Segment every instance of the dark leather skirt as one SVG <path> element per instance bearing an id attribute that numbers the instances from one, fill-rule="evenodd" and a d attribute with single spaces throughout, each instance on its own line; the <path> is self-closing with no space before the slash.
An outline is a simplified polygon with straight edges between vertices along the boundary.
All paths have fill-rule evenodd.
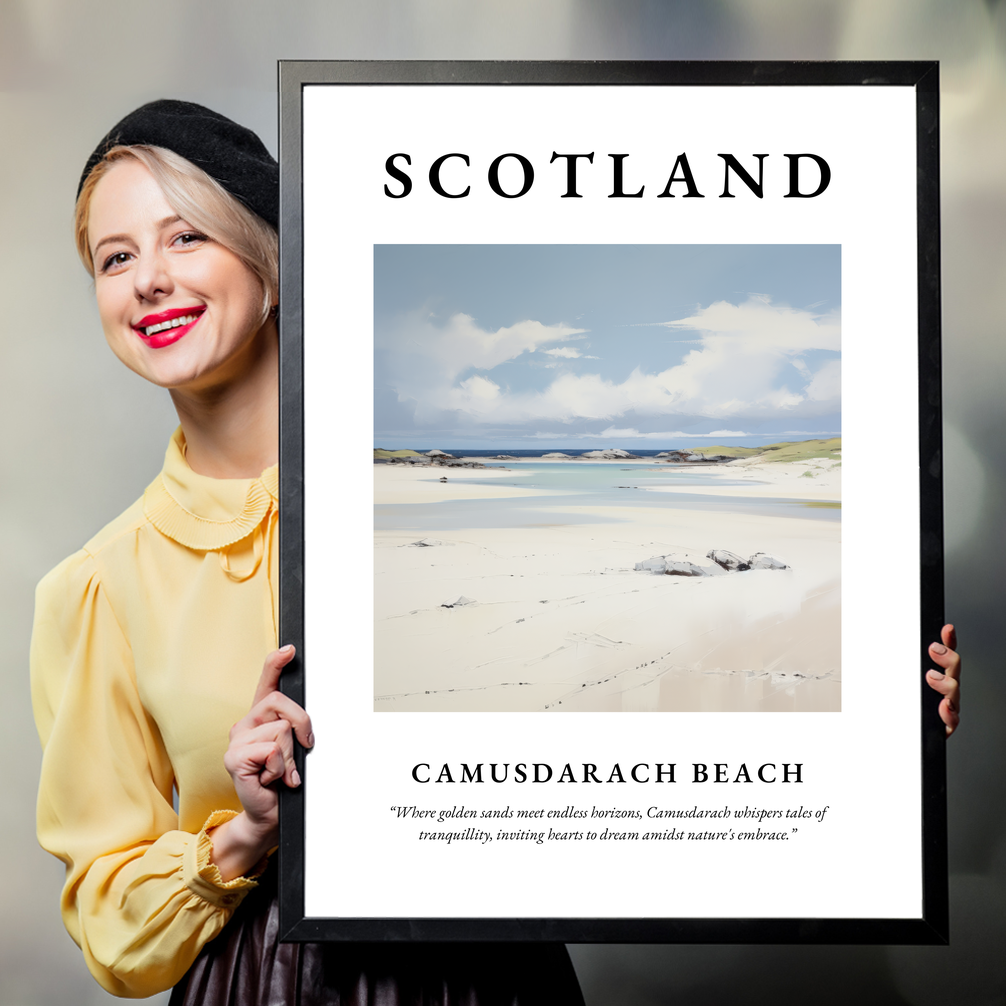
<path id="1" fill-rule="evenodd" d="M 184 979 L 173 990 L 169 1006 L 583 1006 L 583 998 L 566 949 L 562 944 L 484 943 L 463 944 L 363 943 L 294 944 L 278 942 L 278 909 L 271 870 L 260 887 L 249 894 L 220 936 L 205 946 Z"/>

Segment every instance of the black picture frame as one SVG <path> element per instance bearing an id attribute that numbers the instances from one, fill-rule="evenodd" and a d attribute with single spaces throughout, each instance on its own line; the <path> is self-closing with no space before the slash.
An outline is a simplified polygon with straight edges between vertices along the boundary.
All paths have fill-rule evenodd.
<path id="1" fill-rule="evenodd" d="M 283 675 L 282 690 L 310 710 L 310 652 L 304 648 L 304 570 L 311 560 L 304 548 L 304 463 L 302 133 L 302 98 L 305 86 L 380 85 L 520 87 L 526 85 L 642 85 L 671 88 L 688 85 L 770 88 L 800 86 L 884 88 L 894 86 L 914 88 L 916 116 L 918 291 L 918 359 L 921 615 L 918 655 L 922 719 L 919 731 L 923 812 L 918 830 L 923 866 L 923 902 L 919 918 L 345 918 L 311 917 L 305 914 L 305 807 L 312 794 L 310 761 L 300 749 L 296 759 L 305 785 L 296 791 L 282 790 L 279 865 L 281 931 L 286 941 L 527 941 L 676 943 L 939 944 L 948 942 L 948 905 L 944 728 L 937 715 L 938 696 L 925 685 L 928 643 L 939 638 L 944 606 L 943 569 L 940 342 L 939 77 L 936 62 L 618 62 L 282 61 L 279 66 L 281 196 L 280 225 L 281 449 L 281 562 L 280 641 L 298 646 L 298 656 Z"/>

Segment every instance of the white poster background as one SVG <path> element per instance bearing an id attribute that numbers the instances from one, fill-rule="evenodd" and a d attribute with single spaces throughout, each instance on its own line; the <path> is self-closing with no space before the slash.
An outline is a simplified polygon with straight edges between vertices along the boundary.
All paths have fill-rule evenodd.
<path id="1" fill-rule="evenodd" d="M 671 917 L 920 918 L 922 907 L 919 699 L 915 91 L 910 87 L 306 86 L 303 104 L 305 364 L 305 644 L 307 701 L 318 741 L 307 762 L 305 913 L 325 917 Z M 842 712 L 836 713 L 378 713 L 373 710 L 372 499 L 373 245 L 384 243 L 841 244 L 842 250 L 843 468 Z M 799 828 L 787 842 L 420 842 L 417 834 L 431 822 L 397 819 L 393 805 L 437 809 L 646 807 L 828 809 L 824 818 L 763 822 L 774 830 Z M 677 763 L 676 784 L 514 784 L 516 762 L 579 766 L 595 762 L 603 779 L 613 764 Z M 748 765 L 802 763 L 802 784 L 693 784 L 694 762 Z M 507 784 L 417 784 L 410 774 L 415 763 L 449 764 L 457 781 L 461 763 L 510 763 Z M 788 152 L 824 156 L 834 172 L 828 192 L 815 199 L 788 199 Z M 521 199 L 500 199 L 485 180 L 493 158 L 518 151 L 535 165 L 534 187 Z M 507 828 L 719 830 L 737 821 L 633 821 L 502 821 Z M 766 153 L 763 200 L 732 178 L 733 199 L 722 199 L 722 153 L 732 153 L 756 176 L 754 153 Z M 686 152 L 703 199 L 657 199 L 680 152 Z M 412 195 L 387 198 L 385 160 L 398 151 L 411 155 Z M 472 188 L 468 199 L 446 199 L 432 192 L 427 177 L 432 160 L 450 151 L 469 154 L 471 167 L 451 158 L 442 175 L 448 189 Z M 578 162 L 579 199 L 566 199 L 566 161 L 548 162 L 553 153 L 595 152 L 593 164 Z M 647 186 L 641 199 L 611 199 L 611 153 L 625 153 L 625 192 Z M 510 192 L 521 186 L 512 157 L 500 178 Z M 450 826 L 494 829 L 502 823 L 458 818 Z M 880 454 L 876 437 L 895 433 L 899 450 Z M 817 170 L 806 160 L 804 189 L 816 187 Z"/>

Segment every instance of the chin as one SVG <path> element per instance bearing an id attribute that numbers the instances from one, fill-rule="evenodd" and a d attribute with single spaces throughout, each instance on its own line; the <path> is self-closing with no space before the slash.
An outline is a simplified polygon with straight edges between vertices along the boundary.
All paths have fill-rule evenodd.
<path id="1" fill-rule="evenodd" d="M 149 359 L 124 361 L 132 371 L 150 383 L 167 390 L 180 389 L 199 383 L 203 383 L 208 375 L 214 368 L 202 366 L 190 360 L 173 360 L 155 361 L 153 366 Z"/>
<path id="2" fill-rule="evenodd" d="M 110 339 L 109 343 L 116 355 L 130 370 L 154 385 L 169 390 L 203 392 L 233 381 L 240 381 L 254 355 L 249 356 L 246 351 L 254 340 L 256 333 L 265 329 L 256 329 L 241 339 L 194 338 L 190 335 L 171 345 L 156 349 Z M 211 333 L 200 333 L 207 337 Z"/>

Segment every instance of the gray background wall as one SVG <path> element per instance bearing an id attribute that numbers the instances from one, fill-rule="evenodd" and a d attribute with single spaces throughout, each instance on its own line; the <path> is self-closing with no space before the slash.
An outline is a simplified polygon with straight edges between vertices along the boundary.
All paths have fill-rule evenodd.
<path id="1" fill-rule="evenodd" d="M 947 459 L 948 615 L 960 628 L 967 663 L 964 725 L 949 747 L 953 946 L 946 948 L 575 947 L 572 952 L 590 1004 L 832 1003 L 989 1004 L 1006 1002 L 1006 781 L 1003 733 L 1006 680 L 1001 672 L 999 617 L 1003 594 L 1003 383 L 1006 361 L 1001 319 L 1006 302 L 1006 5 L 995 0 L 537 0 L 297 0 L 4 0 L 0 5 L 0 289 L 0 430 L 0 593 L 0 680 L 6 713 L 0 733 L 4 827 L 0 831 L 0 1006 L 98 1003 L 109 999 L 90 979 L 57 914 L 61 868 L 37 848 L 32 827 L 39 752 L 28 703 L 27 658 L 33 586 L 42 574 L 134 499 L 156 472 L 174 419 L 167 397 L 125 371 L 104 345 L 88 281 L 72 249 L 70 220 L 77 175 L 96 140 L 124 113 L 147 99 L 171 96 L 201 101 L 253 127 L 275 148 L 275 61 L 279 58 L 445 58 L 940 59 L 943 64 L 943 247 Z M 851 650 L 845 660 L 870 665 L 870 652 Z"/>

